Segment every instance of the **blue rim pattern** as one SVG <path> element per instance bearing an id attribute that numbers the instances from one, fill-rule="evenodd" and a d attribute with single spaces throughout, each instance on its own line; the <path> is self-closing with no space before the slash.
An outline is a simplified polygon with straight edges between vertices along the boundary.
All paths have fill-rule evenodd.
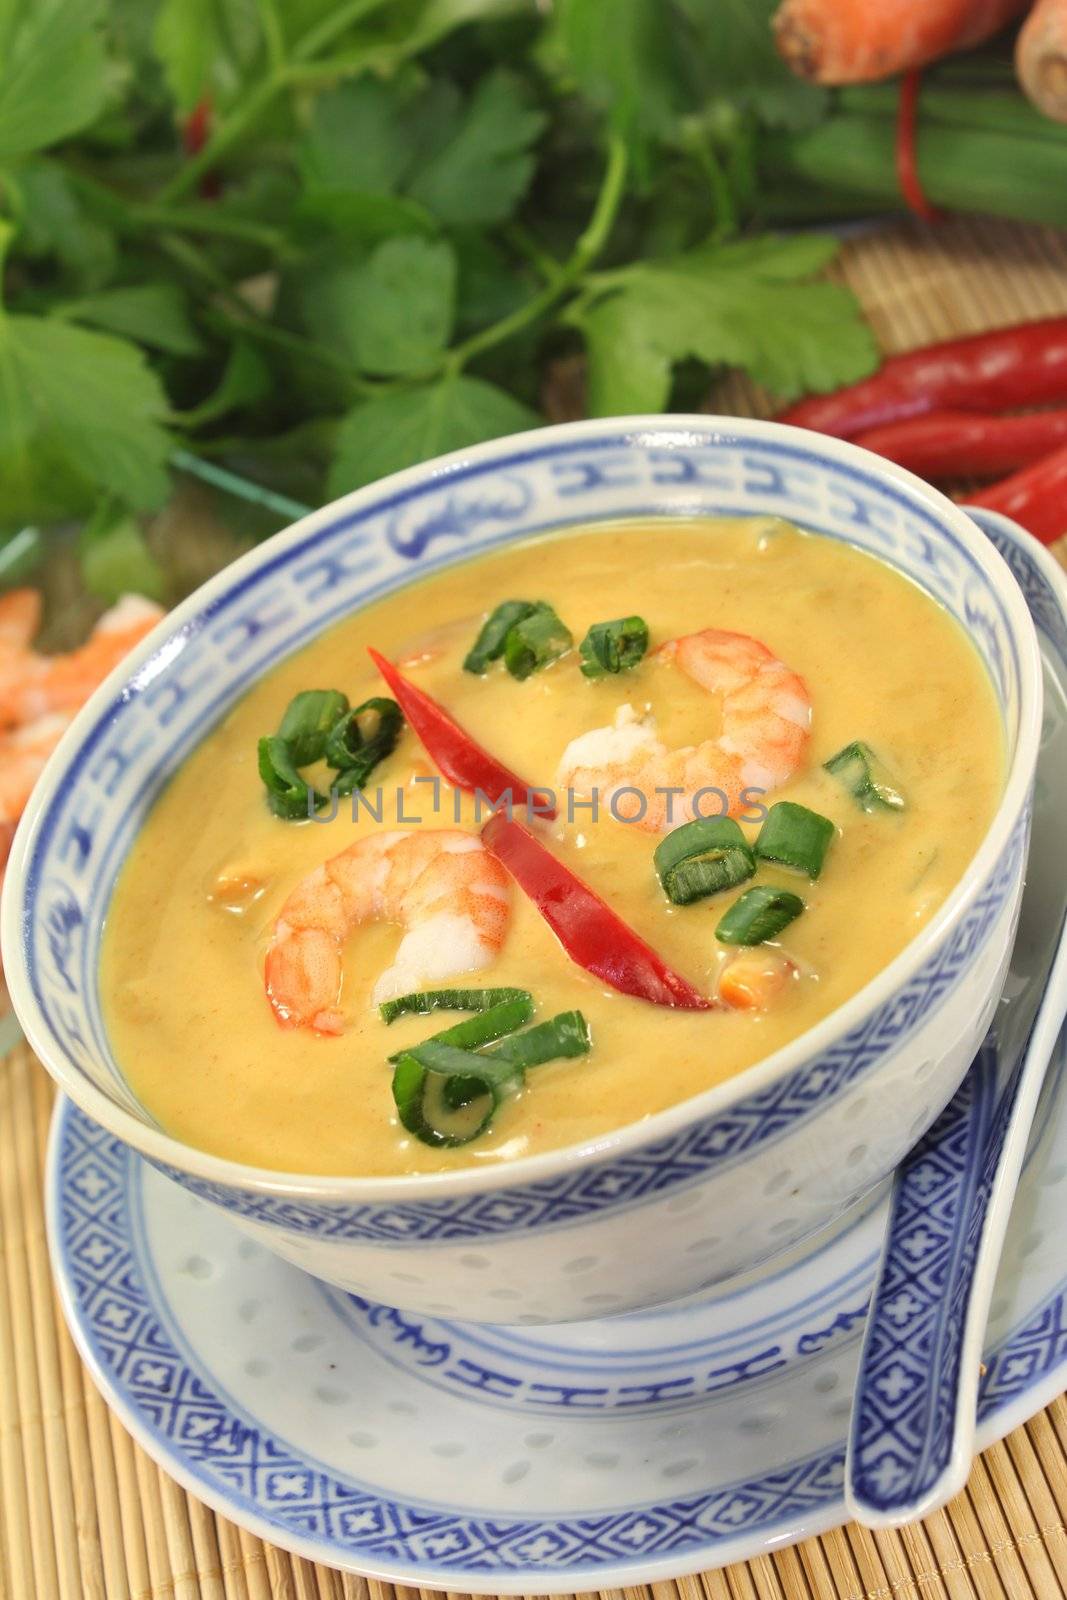
<path id="1" fill-rule="evenodd" d="M 975 1286 L 974 1271 L 994 1182 L 1030 1048 L 1046 1000 L 1012 1063 L 1002 1062 L 992 1041 L 987 1041 L 953 1100 L 898 1170 L 892 1196 L 885 1254 L 868 1324 L 850 1436 L 851 1499 L 882 1515 L 905 1511 L 921 1503 L 945 1472 L 956 1448 L 959 1380 L 968 1305 Z M 1067 617 L 1039 565 L 1024 546 L 978 512 L 975 517 L 1010 565 L 1041 633 L 1058 657 L 1061 674 L 1067 670 Z"/>
<path id="2" fill-rule="evenodd" d="M 31 985 L 59 1050 L 129 1109 L 137 1111 L 106 1045 L 97 986 L 98 934 L 117 865 L 149 802 L 201 733 L 264 669 L 344 613 L 412 577 L 537 530 L 569 523 L 661 514 L 792 513 L 819 531 L 857 544 L 922 580 L 971 633 L 1000 694 L 1010 741 L 1018 724 L 1020 673 L 1015 641 L 1001 598 L 964 544 L 907 486 L 754 431 L 739 423 L 732 431 L 676 426 L 534 443 L 490 462 L 452 466 L 414 485 L 382 493 L 325 523 L 242 575 L 158 647 L 124 692 L 98 716 L 36 828 L 27 873 L 22 935 Z M 451 1200 L 354 1207 L 250 1197 L 236 1186 L 171 1174 L 203 1196 L 278 1228 L 387 1245 L 437 1243 L 558 1226 L 644 1201 L 784 1136 L 843 1091 L 936 1005 L 985 940 L 1018 883 L 1027 822 L 1021 817 L 1006 851 L 962 924 L 941 946 L 928 971 L 819 1061 L 682 1135 L 588 1167 L 585 1172 Z"/>
<path id="3" fill-rule="evenodd" d="M 715 1490 L 576 1518 L 458 1514 L 447 1507 L 388 1499 L 354 1479 L 323 1471 L 285 1441 L 235 1413 L 204 1373 L 193 1370 L 170 1336 L 167 1314 L 155 1299 L 136 1245 L 137 1230 L 132 1214 L 143 1169 L 141 1159 L 69 1104 L 63 1106 L 52 1172 L 56 1225 L 53 1247 L 69 1286 L 79 1329 L 107 1383 L 117 1389 L 165 1457 L 178 1461 L 204 1491 L 270 1524 L 279 1538 L 317 1545 L 322 1553 L 375 1565 L 398 1563 L 417 1582 L 419 1573 L 512 1573 L 529 1569 L 535 1588 L 559 1578 L 576 1583 L 608 1566 L 695 1555 L 713 1560 L 715 1547 L 747 1534 L 767 1539 L 814 1518 L 829 1520 L 842 1509 L 843 1446 L 791 1462 L 772 1473 Z M 1061 1294 L 1055 1294 L 988 1355 L 979 1412 L 987 1420 L 1067 1362 L 1067 1319 Z"/>

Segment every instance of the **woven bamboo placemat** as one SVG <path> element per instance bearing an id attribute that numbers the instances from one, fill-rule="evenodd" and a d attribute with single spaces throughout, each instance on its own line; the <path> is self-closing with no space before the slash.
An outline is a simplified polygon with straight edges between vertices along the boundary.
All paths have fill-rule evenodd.
<path id="1" fill-rule="evenodd" d="M 50 1279 L 41 1195 L 52 1086 L 26 1046 L 19 1046 L 0 1063 L 0 1600 L 391 1600 L 394 1587 L 316 1567 L 247 1535 L 185 1493 L 140 1450 L 108 1410 L 80 1362 L 61 1319 Z M 900 1532 L 873 1533 L 851 1526 L 724 1571 L 603 1595 L 615 1600 L 935 1600 L 1064 1600 L 1067 1595 L 1067 1400 L 1061 1399 L 977 1460 L 967 1490 L 942 1511 Z M 959 219 L 931 231 L 907 224 L 853 240 L 844 250 L 840 273 L 860 293 L 886 351 L 1026 317 L 1067 312 L 1067 235 Z M 715 397 L 722 410 L 760 412 L 766 402 L 752 387 L 732 379 Z"/>

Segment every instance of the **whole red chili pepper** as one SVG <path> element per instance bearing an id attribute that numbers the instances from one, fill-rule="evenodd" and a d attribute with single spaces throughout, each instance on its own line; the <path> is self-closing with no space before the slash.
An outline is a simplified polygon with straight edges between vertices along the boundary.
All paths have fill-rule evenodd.
<path id="1" fill-rule="evenodd" d="M 404 678 L 393 664 L 370 646 L 369 654 L 392 691 L 408 722 L 445 778 L 458 787 L 472 793 L 480 792 L 492 806 L 509 796 L 514 806 L 529 804 L 539 815 L 552 818 L 557 812 L 537 798 L 545 793 L 529 785 L 483 749 L 451 716 L 443 707 L 423 690 Z"/>
<path id="2" fill-rule="evenodd" d="M 663 1006 L 693 1010 L 714 1009 L 714 1004 L 671 968 L 616 913 L 525 828 L 500 811 L 488 821 L 480 834 L 485 845 L 501 862 L 538 909 L 572 960 L 616 990 Z"/>
<path id="3" fill-rule="evenodd" d="M 938 411 L 860 433 L 855 442 L 927 478 L 975 476 L 989 478 L 1035 462 L 1067 442 L 1067 408 L 1002 417 L 962 411 Z"/>
<path id="4" fill-rule="evenodd" d="M 1067 400 L 1067 317 L 1056 317 L 939 343 L 886 359 L 878 374 L 826 396 L 812 396 L 785 410 L 778 420 L 850 439 L 872 428 L 947 408 L 988 411 Z"/>
<path id="5" fill-rule="evenodd" d="M 1051 544 L 1067 532 L 1067 447 L 1063 447 L 987 489 L 967 496 L 966 503 L 999 512 L 1015 520 L 1043 543 Z"/>

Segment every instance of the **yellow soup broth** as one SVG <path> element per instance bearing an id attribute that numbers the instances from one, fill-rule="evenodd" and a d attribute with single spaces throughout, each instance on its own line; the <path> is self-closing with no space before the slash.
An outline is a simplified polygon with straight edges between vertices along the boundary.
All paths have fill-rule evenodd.
<path id="1" fill-rule="evenodd" d="M 991 685 L 968 638 L 936 603 L 891 568 L 845 545 L 768 518 L 617 525 L 536 540 L 455 565 L 343 621 L 264 678 L 189 757 L 152 810 L 118 879 L 108 917 L 101 978 L 107 1024 L 118 1060 L 145 1107 L 176 1137 L 225 1157 L 277 1169 L 328 1174 L 393 1175 L 505 1160 L 589 1139 L 673 1105 L 727 1079 L 784 1045 L 847 1000 L 903 949 L 959 880 L 990 822 L 1003 785 L 1002 729 Z M 336 687 L 354 704 L 385 691 L 365 651 L 370 643 L 395 660 L 489 750 L 532 783 L 553 784 L 563 749 L 582 732 L 612 723 L 621 705 L 654 717 L 659 737 L 672 748 L 717 737 L 722 708 L 655 647 L 707 627 L 753 635 L 806 681 L 812 704 L 811 742 L 803 769 L 765 800 L 792 799 L 831 819 L 837 831 L 817 882 L 762 865 L 755 880 L 793 889 L 807 908 L 779 937 L 797 972 L 766 1010 L 674 1011 L 614 992 L 572 962 L 523 892 L 511 884 L 508 933 L 497 961 L 479 973 L 427 986 L 521 985 L 534 993 L 537 1021 L 579 1007 L 592 1027 L 590 1054 L 534 1068 L 479 1139 L 458 1149 L 432 1149 L 406 1133 L 396 1120 L 387 1055 L 458 1020 L 454 1013 L 403 1017 L 386 1027 L 369 996 L 402 937 L 399 928 L 370 922 L 357 928 L 345 949 L 341 1037 L 279 1027 L 264 992 L 263 961 L 278 910 L 304 874 L 366 833 L 417 818 L 427 827 L 477 827 L 472 798 L 422 781 L 435 771 L 410 728 L 370 780 L 364 806 L 341 800 L 331 822 L 285 821 L 270 815 L 257 769 L 257 738 L 276 729 L 290 698 L 302 689 Z M 679 972 L 711 994 L 725 953 L 713 930 L 740 889 L 680 907 L 668 904 L 652 864 L 659 835 L 576 806 L 568 824 L 564 800 L 560 822 L 537 827 L 546 842 Z M 594 682 L 581 676 L 577 649 L 520 683 L 498 662 L 479 678 L 461 666 L 487 612 L 511 597 L 549 600 L 579 641 L 592 623 L 639 613 L 651 628 L 652 650 L 635 669 Z M 903 813 L 865 812 L 822 762 L 858 738 L 874 746 L 908 801 Z"/>

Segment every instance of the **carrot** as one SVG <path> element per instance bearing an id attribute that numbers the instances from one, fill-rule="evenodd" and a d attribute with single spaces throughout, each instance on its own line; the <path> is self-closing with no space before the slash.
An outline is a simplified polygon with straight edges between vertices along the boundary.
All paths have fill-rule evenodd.
<path id="1" fill-rule="evenodd" d="M 1067 122 L 1067 3 L 1063 0 L 1037 0 L 1019 33 L 1016 48 L 1016 70 L 1024 92 L 1033 104 L 1047 116 L 1058 121 Z"/>
<path id="2" fill-rule="evenodd" d="M 879 80 L 923 66 L 949 52 L 970 48 L 993 35 L 1023 9 L 1027 0 L 784 0 L 773 20 L 778 52 L 797 75 L 825 84 L 834 85 Z"/>

